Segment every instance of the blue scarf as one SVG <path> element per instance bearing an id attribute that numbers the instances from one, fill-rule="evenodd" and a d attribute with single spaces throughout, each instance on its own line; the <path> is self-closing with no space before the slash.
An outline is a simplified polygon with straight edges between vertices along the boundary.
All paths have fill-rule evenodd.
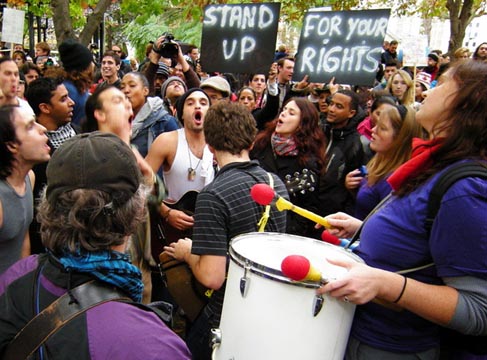
<path id="1" fill-rule="evenodd" d="M 90 252 L 78 250 L 75 253 L 65 252 L 59 259 L 65 270 L 69 272 L 73 270 L 82 273 L 89 273 L 93 275 L 98 279 L 102 281 L 113 285 L 125 291 L 134 301 L 139 302 L 142 300 L 143 283 L 141 279 L 142 278 L 140 270 L 130 262 L 129 256 L 116 251 L 106 251 Z"/>

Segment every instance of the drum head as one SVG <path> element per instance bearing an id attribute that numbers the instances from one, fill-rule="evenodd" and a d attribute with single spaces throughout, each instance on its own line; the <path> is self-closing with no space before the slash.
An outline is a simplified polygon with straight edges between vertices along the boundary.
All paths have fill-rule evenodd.
<path id="1" fill-rule="evenodd" d="M 342 248 L 319 240 L 287 234 L 279 233 L 268 233 L 256 232 L 240 235 L 232 239 L 229 249 L 230 258 L 238 265 L 242 267 L 246 267 L 252 272 L 264 277 L 269 277 L 277 281 L 285 282 L 300 286 L 311 287 L 317 287 L 320 285 L 315 282 L 301 281 L 292 281 L 283 274 L 281 270 L 281 264 L 284 258 L 290 255 L 300 255 L 306 257 L 314 267 L 320 271 L 324 279 L 334 279 L 338 278 L 348 270 L 341 267 L 333 265 L 327 262 L 327 258 L 339 259 L 347 261 L 363 262 L 358 256 Z"/>

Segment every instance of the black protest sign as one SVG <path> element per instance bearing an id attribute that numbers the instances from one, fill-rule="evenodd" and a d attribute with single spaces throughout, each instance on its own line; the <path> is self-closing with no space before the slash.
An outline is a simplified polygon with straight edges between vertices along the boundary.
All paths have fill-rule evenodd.
<path id="1" fill-rule="evenodd" d="M 218 5 L 209 5 L 205 7 L 203 25 L 200 60 L 202 68 L 205 72 L 224 72 L 247 73 L 263 72 L 267 73 L 273 61 L 275 49 L 280 8 L 280 3 L 262 3 L 258 4 Z"/>
<path id="2" fill-rule="evenodd" d="M 390 13 L 390 9 L 382 9 L 380 10 L 346 11 L 333 12 L 325 11 L 308 11 L 305 16 L 300 38 L 296 64 L 294 71 L 294 79 L 302 79 L 305 75 L 309 75 L 312 82 L 328 82 L 334 76 L 337 83 L 372 86 L 380 60 L 383 42 L 386 32 Z"/>

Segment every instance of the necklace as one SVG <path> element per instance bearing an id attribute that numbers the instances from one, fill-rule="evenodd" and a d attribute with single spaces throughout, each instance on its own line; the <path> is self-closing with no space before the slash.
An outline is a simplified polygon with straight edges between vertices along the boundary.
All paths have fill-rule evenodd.
<path id="1" fill-rule="evenodd" d="M 195 167 L 193 168 L 191 160 L 191 153 L 189 145 L 189 142 L 188 144 L 188 155 L 190 167 L 188 168 L 188 172 L 187 177 L 188 181 L 194 181 L 196 176 L 196 170 L 200 164 L 202 159 L 199 159 L 199 160 Z"/>

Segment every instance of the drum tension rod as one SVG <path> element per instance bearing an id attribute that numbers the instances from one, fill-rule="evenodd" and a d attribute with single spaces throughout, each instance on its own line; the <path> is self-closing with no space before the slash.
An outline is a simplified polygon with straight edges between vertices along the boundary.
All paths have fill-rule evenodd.
<path id="1" fill-rule="evenodd" d="M 313 310 L 313 316 L 315 317 L 318 315 L 322 308 L 323 307 L 324 299 L 322 295 L 315 295 L 314 299 Z"/>
<path id="2" fill-rule="evenodd" d="M 249 262 L 247 260 L 245 263 L 244 269 L 244 273 L 240 280 L 240 292 L 242 297 L 245 297 L 247 293 L 248 287 L 249 281 L 250 283 L 250 278 L 247 278 L 247 272 L 250 270 L 251 266 Z"/>

